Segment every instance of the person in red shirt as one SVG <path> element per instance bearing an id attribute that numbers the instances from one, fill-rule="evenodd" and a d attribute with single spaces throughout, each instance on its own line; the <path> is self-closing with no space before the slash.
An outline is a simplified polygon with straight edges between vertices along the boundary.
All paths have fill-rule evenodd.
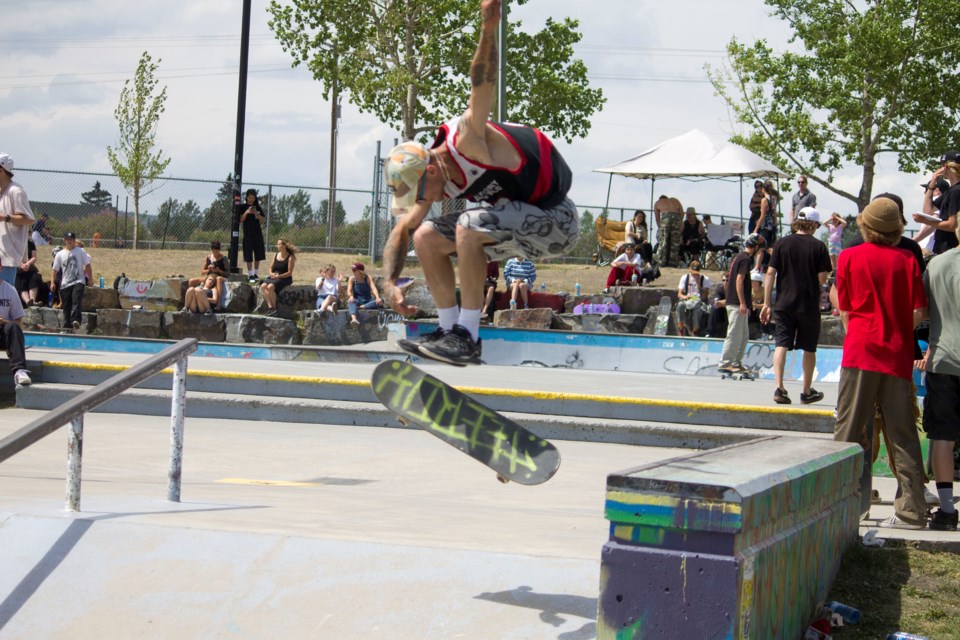
<path id="1" fill-rule="evenodd" d="M 893 200 L 880 197 L 868 204 L 856 220 L 865 243 L 842 252 L 838 260 L 836 283 L 840 316 L 846 330 L 840 376 L 835 440 L 861 444 L 866 452 L 861 488 L 862 495 L 871 496 L 870 455 L 872 436 L 866 428 L 872 426 L 875 406 L 879 405 L 886 421 L 899 489 L 894 505 L 896 514 L 880 526 L 914 529 L 924 529 L 927 523 L 927 509 L 923 493 L 924 478 L 922 456 L 912 408 L 913 328 L 926 317 L 928 304 L 917 263 L 909 252 L 896 247 L 904 229 L 899 209 Z"/>

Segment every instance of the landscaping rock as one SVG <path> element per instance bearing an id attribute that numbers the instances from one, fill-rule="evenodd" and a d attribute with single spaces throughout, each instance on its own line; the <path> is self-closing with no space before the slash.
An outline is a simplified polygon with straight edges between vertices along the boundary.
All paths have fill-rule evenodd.
<path id="1" fill-rule="evenodd" d="M 643 333 L 647 335 L 653 335 L 658 313 L 659 305 L 654 305 L 649 308 L 646 313 L 647 321 Z M 676 315 L 672 308 L 668 322 L 667 335 L 676 336 L 677 334 Z"/>
<path id="2" fill-rule="evenodd" d="M 842 346 L 846 334 L 839 316 L 826 315 L 821 317 L 821 328 L 819 341 L 819 345 Z"/>
<path id="3" fill-rule="evenodd" d="M 100 309 L 117 309 L 121 308 L 118 291 L 113 289 L 94 287 L 85 287 L 82 308 L 83 311 L 89 311 L 94 313 Z"/>
<path id="4" fill-rule="evenodd" d="M 195 338 L 199 341 L 206 342 L 225 342 L 226 326 L 223 317 L 215 314 L 209 315 L 193 313 L 167 312 L 163 314 L 163 329 L 165 336 L 176 341 L 186 338 Z"/>
<path id="5" fill-rule="evenodd" d="M 245 314 L 219 314 L 224 320 L 226 328 L 225 335 L 225 341 L 229 343 L 243 343 L 284 344 L 289 345 L 301 344 L 301 335 L 296 323 L 289 319 Z"/>
<path id="6" fill-rule="evenodd" d="M 404 294 L 405 303 L 418 307 L 416 318 L 437 317 L 437 307 L 424 279 L 415 278 L 406 283 L 401 288 Z M 383 276 L 377 276 L 375 280 L 378 290 L 382 292 L 384 280 Z M 345 308 L 348 297 L 346 293 L 341 299 Z"/>
<path id="7" fill-rule="evenodd" d="M 224 300 L 221 308 L 224 313 L 235 313 L 239 314 L 248 313 L 252 311 L 257 300 L 256 295 L 252 287 L 245 281 L 229 281 L 225 283 L 224 292 Z"/>
<path id="8" fill-rule="evenodd" d="M 302 312 L 303 322 L 303 344 L 312 345 L 335 346 L 361 344 L 377 341 L 386 340 L 388 336 L 387 324 L 404 321 L 400 315 L 388 310 L 366 310 L 360 309 L 357 314 L 360 325 L 351 325 L 349 312 L 344 311 L 319 315 L 314 312 Z"/>
<path id="9" fill-rule="evenodd" d="M 678 300 L 678 293 L 676 288 L 643 287 L 616 287 L 619 291 L 620 304 L 622 313 L 629 314 L 646 314 L 646 310 L 659 304 L 661 297 L 666 296 L 670 297 L 671 304 L 675 306 Z"/>
<path id="10" fill-rule="evenodd" d="M 97 325 L 101 334 L 109 336 L 159 339 L 163 337 L 162 326 L 162 312 L 146 310 L 102 309 L 97 312 Z"/>
<path id="11" fill-rule="evenodd" d="M 23 325 L 23 329 L 27 330 L 48 331 L 61 329 L 63 326 L 63 315 L 61 310 L 44 307 L 29 307 L 24 310 Z"/>
<path id="12" fill-rule="evenodd" d="M 500 327 L 507 327 L 529 329 L 547 329 L 551 328 L 554 314 L 552 310 L 548 308 L 531 308 L 533 309 L 499 310 L 494 314 L 494 325 Z"/>
<path id="13" fill-rule="evenodd" d="M 138 304 L 145 310 L 156 311 L 174 311 L 180 309 L 183 303 L 184 293 L 187 287 L 187 280 L 178 278 L 171 278 L 148 281 L 121 279 L 118 284 L 119 304 L 124 309 L 131 309 Z"/>

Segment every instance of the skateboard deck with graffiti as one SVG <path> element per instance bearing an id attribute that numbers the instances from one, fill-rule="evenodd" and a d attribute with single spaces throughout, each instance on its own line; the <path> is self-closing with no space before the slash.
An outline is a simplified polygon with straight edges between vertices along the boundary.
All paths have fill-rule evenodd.
<path id="1" fill-rule="evenodd" d="M 407 362 L 391 360 L 380 363 L 373 372 L 370 386 L 378 399 L 404 423 L 413 423 L 494 470 L 501 482 L 513 481 L 527 485 L 540 484 L 550 479 L 556 472 L 560 463 L 560 453 L 552 443 L 530 432 L 515 422 L 490 409 L 469 396 Z"/>
<path id="2" fill-rule="evenodd" d="M 725 379 L 729 378 L 737 381 L 744 380 L 748 380 L 752 381 L 756 379 L 750 371 L 727 371 L 718 369 L 721 379 Z"/>
<path id="3" fill-rule="evenodd" d="M 658 309 L 656 321 L 654 327 L 654 335 L 659 336 L 665 336 L 667 333 L 669 323 L 669 319 L 672 307 L 671 298 L 668 296 L 663 296 L 660 301 Z"/>

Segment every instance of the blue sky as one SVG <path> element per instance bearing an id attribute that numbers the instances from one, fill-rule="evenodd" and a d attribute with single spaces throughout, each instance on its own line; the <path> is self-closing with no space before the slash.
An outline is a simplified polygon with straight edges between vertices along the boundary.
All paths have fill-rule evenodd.
<path id="1" fill-rule="evenodd" d="M 168 174 L 179 177 L 221 179 L 233 169 L 241 1 L 237 0 L 193 0 L 187 3 L 142 0 L 132 3 L 115 0 L 32 0 L 20 4 L 0 37 L 0 149 L 12 154 L 20 167 L 110 172 L 105 147 L 116 142 L 116 125 L 113 114 L 124 80 L 131 78 L 143 49 L 161 60 L 158 76 L 168 95 L 157 143 L 172 159 Z M 537 29 L 549 15 L 579 18 L 583 38 L 576 51 L 588 66 L 592 84 L 603 89 L 609 103 L 594 117 L 588 138 L 558 145 L 574 171 L 573 200 L 594 209 L 607 201 L 608 177 L 593 170 L 631 157 L 663 140 L 696 127 L 722 141 L 737 128 L 706 78 L 704 64 L 722 65 L 724 47 L 731 37 L 749 41 L 762 36 L 775 47 L 786 47 L 787 32 L 759 0 L 706 1 L 602 0 L 601 4 L 558 0 L 534 0 L 510 12 L 530 29 Z M 329 177 L 330 107 L 319 86 L 304 69 L 294 69 L 267 27 L 266 0 L 253 0 L 244 172 L 249 181 L 326 186 Z M 377 141 L 388 149 L 399 134 L 345 102 L 338 148 L 338 184 L 345 188 L 368 188 Z M 655 193 L 667 192 L 701 211 L 737 216 L 740 194 L 735 183 L 658 181 Z M 892 158 L 881 161 L 874 191 L 892 190 L 903 195 L 909 210 L 920 206 L 919 176 L 902 176 Z M 651 183 L 615 176 L 611 186 L 611 206 L 649 207 Z M 822 209 L 855 214 L 853 204 L 814 186 Z M 852 192 L 859 188 L 859 169 L 853 166 L 835 181 Z"/>

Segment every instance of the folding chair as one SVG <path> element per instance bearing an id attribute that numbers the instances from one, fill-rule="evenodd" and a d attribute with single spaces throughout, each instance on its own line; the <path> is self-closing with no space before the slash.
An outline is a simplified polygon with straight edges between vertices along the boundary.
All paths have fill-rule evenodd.
<path id="1" fill-rule="evenodd" d="M 612 221 L 602 215 L 596 219 L 595 223 L 597 238 L 597 250 L 594 256 L 597 266 L 607 266 L 616 256 L 620 244 L 624 242 L 626 222 Z"/>

